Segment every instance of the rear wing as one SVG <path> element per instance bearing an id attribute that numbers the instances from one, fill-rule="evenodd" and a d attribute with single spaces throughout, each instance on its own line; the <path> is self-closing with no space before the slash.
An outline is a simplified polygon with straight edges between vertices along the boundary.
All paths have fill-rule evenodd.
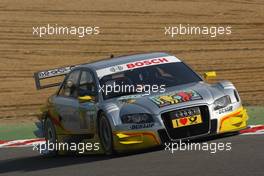
<path id="1" fill-rule="evenodd" d="M 35 83 L 37 90 L 42 89 L 58 86 L 62 83 L 60 82 L 53 83 L 51 84 L 41 85 L 41 80 L 42 80 L 55 77 L 62 76 L 68 74 L 71 70 L 77 66 L 77 65 L 75 66 L 68 66 L 64 67 L 56 68 L 49 70 L 47 70 L 36 72 L 34 74 Z"/>

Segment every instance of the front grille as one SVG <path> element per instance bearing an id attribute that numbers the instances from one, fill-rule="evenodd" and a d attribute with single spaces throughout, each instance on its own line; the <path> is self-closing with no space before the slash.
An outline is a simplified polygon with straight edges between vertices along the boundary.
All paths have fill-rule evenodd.
<path id="1" fill-rule="evenodd" d="M 172 111 L 168 112 L 162 114 L 161 117 L 163 121 L 170 138 L 175 140 L 180 139 L 197 136 L 200 135 L 208 133 L 210 128 L 210 122 L 209 111 L 207 106 L 198 106 L 196 107 L 186 108 Z M 197 115 L 198 113 L 201 114 L 202 122 L 201 124 L 197 124 L 178 128 L 173 128 L 172 120 L 175 119 L 192 115 Z"/>

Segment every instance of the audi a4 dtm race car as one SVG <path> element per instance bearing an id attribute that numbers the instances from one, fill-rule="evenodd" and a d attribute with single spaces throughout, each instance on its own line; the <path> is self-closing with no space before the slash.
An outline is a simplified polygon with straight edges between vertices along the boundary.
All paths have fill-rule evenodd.
<path id="1" fill-rule="evenodd" d="M 48 142 L 77 142 L 87 142 L 91 141 L 99 143 L 101 151 L 107 154 L 111 154 L 115 151 L 120 152 L 135 150 L 159 146 L 167 142 L 191 139 L 211 135 L 237 131 L 246 128 L 248 117 L 246 111 L 242 106 L 240 97 L 234 85 L 228 81 L 222 81 L 212 85 L 207 83 L 187 65 L 174 56 L 164 53 L 146 53 L 119 57 L 86 64 L 71 66 L 36 72 L 34 76 L 37 89 L 59 86 L 58 90 L 48 98 L 47 104 L 42 109 L 42 114 L 39 118 L 40 122 L 36 125 L 40 128 L 34 133 L 39 136 L 44 136 Z M 43 85 L 42 80 L 64 75 L 64 82 Z M 216 72 L 205 72 L 205 79 L 216 76 Z M 55 149 L 52 153 L 59 153 Z"/>

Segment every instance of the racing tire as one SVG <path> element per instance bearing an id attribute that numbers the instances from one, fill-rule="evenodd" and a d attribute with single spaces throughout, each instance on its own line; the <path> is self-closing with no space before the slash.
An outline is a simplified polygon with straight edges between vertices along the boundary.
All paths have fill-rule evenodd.
<path id="1" fill-rule="evenodd" d="M 50 118 L 47 118 L 44 123 L 45 123 L 44 126 L 44 131 L 46 143 L 46 148 L 47 150 L 45 154 L 46 156 L 50 156 L 52 157 L 57 155 L 58 153 L 58 152 L 55 147 L 56 146 L 57 138 L 56 131 L 54 126 Z M 51 143 L 53 144 L 54 150 L 48 150 L 48 148 Z"/>
<path id="2" fill-rule="evenodd" d="M 113 139 L 112 131 L 111 126 L 108 119 L 107 118 L 104 113 L 101 113 L 100 117 L 99 118 L 99 135 L 101 146 L 103 149 L 106 155 L 112 155 L 114 154 Z"/>

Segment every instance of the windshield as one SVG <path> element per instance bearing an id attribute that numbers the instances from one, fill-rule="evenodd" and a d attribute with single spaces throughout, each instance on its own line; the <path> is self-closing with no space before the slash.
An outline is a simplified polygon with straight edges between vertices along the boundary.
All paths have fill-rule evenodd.
<path id="1" fill-rule="evenodd" d="M 100 84 L 104 99 L 107 99 L 131 94 L 144 93 L 141 88 L 147 88 L 143 91 L 149 91 L 150 94 L 154 90 L 150 88 L 156 87 L 156 89 L 165 88 L 184 84 L 201 81 L 201 79 L 198 75 L 182 62 L 163 64 L 133 69 L 105 76 L 100 79 Z"/>

